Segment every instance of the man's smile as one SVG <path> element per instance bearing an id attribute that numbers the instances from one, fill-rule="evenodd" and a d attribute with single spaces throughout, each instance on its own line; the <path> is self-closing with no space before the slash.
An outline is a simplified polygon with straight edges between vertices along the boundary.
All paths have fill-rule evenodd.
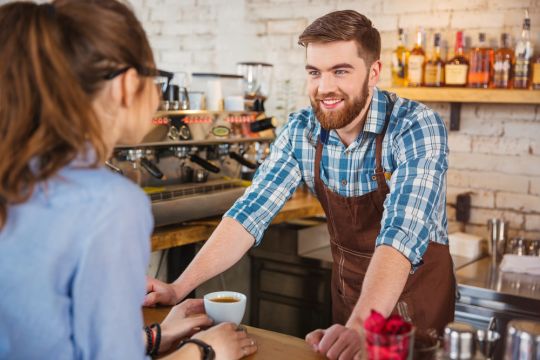
<path id="1" fill-rule="evenodd" d="M 324 108 L 329 110 L 337 108 L 339 105 L 343 103 L 344 99 L 340 98 L 328 98 L 324 99 L 321 99 L 320 102 Z"/>

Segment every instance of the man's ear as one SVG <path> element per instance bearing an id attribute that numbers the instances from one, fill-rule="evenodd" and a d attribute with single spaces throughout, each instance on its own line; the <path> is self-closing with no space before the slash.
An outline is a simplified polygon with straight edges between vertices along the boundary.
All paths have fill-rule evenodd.
<path id="1" fill-rule="evenodd" d="M 382 67 L 382 62 L 379 60 L 375 60 L 370 67 L 368 77 L 369 75 L 368 86 L 372 87 L 376 86 L 379 80 Z"/>

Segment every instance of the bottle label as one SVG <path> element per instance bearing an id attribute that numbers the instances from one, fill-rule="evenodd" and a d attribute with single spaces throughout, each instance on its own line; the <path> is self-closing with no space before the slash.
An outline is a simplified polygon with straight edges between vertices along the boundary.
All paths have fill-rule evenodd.
<path id="1" fill-rule="evenodd" d="M 532 81 L 534 85 L 540 85 L 540 63 L 535 63 L 533 66 L 533 79 Z"/>
<path id="2" fill-rule="evenodd" d="M 494 64 L 494 75 L 493 79 L 494 87 L 501 88 L 507 88 L 510 80 L 510 73 L 511 65 L 510 61 L 506 60 L 496 61 Z"/>
<path id="3" fill-rule="evenodd" d="M 514 71 L 514 75 L 516 80 L 520 80 L 525 81 L 528 79 L 529 71 L 529 65 L 530 61 L 527 59 L 516 59 Z"/>
<path id="4" fill-rule="evenodd" d="M 404 79 L 404 67 L 402 63 L 399 58 L 397 53 L 394 53 L 392 59 L 392 69 L 397 77 L 401 79 Z"/>
<path id="5" fill-rule="evenodd" d="M 489 83 L 489 72 L 474 72 L 470 71 L 469 74 L 469 85 L 473 84 L 476 85 L 483 85 L 487 86 Z"/>
<path id="6" fill-rule="evenodd" d="M 409 83 L 414 84 L 422 84 L 423 71 L 424 55 L 409 55 L 408 73 Z"/>
<path id="7" fill-rule="evenodd" d="M 426 64 L 425 69 L 424 83 L 428 86 L 438 86 L 442 85 L 443 80 L 442 67 L 440 64 Z"/>
<path id="8" fill-rule="evenodd" d="M 446 85 L 465 85 L 467 81 L 467 77 L 468 65 L 462 64 L 448 64 L 445 66 L 446 80 Z"/>

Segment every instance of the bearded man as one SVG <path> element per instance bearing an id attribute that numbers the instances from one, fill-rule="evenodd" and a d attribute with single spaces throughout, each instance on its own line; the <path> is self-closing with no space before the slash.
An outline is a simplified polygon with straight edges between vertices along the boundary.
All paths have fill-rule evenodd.
<path id="1" fill-rule="evenodd" d="M 446 208 L 446 173 L 448 166 L 447 134 L 444 123 L 438 115 L 424 105 L 381 90 L 376 87 L 381 71 L 380 51 L 381 45 L 380 35 L 368 18 L 352 10 L 332 12 L 314 21 L 299 37 L 299 44 L 306 48 L 306 68 L 311 106 L 290 115 L 289 121 L 273 145 L 271 153 L 258 170 L 252 185 L 225 215 L 219 226 L 183 274 L 172 285 L 149 279 L 147 303 L 177 303 L 198 285 L 230 267 L 252 246 L 259 243 L 272 220 L 302 181 L 316 194 L 327 216 L 333 256 L 332 301 L 334 326 L 309 333 L 305 339 L 317 351 L 332 359 L 354 358 L 360 351 L 360 328 L 373 309 L 387 316 L 394 312 L 398 302 L 405 303 L 414 325 L 420 329 L 435 329 L 440 332 L 454 317 L 455 281 L 448 245 Z"/>

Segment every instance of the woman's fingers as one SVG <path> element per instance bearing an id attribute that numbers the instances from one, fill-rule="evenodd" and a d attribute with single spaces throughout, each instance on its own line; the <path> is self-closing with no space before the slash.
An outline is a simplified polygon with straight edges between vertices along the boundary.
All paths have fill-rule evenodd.
<path id="1" fill-rule="evenodd" d="M 248 356 L 254 353 L 258 350 L 257 344 L 256 344 L 255 340 L 250 337 L 247 337 L 240 340 L 239 339 L 239 343 L 241 354 L 240 352 L 240 357 L 243 357 Z"/>
<path id="2" fill-rule="evenodd" d="M 187 299 L 189 300 L 185 300 L 182 304 L 183 306 L 185 303 L 185 312 L 186 316 L 189 316 L 195 314 L 201 314 L 205 313 L 204 303 L 204 299 Z"/>

